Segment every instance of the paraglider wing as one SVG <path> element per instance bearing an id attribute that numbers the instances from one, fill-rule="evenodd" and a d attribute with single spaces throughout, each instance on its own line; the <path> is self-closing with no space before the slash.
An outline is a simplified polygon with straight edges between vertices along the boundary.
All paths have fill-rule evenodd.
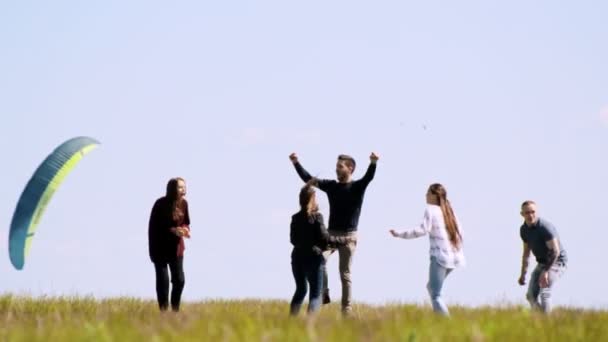
<path id="1" fill-rule="evenodd" d="M 28 182 L 20 197 L 12 219 L 9 234 L 9 257 L 14 267 L 19 270 L 23 268 L 34 234 L 47 205 L 55 192 L 69 172 L 76 166 L 83 156 L 97 146 L 99 142 L 92 138 L 86 137 L 76 137 L 65 142 L 55 149 L 38 167 Z"/>

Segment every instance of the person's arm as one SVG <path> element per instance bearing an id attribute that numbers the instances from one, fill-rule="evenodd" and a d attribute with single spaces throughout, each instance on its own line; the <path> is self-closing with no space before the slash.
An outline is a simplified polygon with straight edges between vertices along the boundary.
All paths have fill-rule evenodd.
<path id="1" fill-rule="evenodd" d="M 300 163 L 296 154 L 292 153 L 289 157 L 295 168 L 297 173 L 304 182 L 308 182 L 312 180 L 313 177 L 308 173 Z"/>
<path id="2" fill-rule="evenodd" d="M 189 227 L 191 222 L 190 221 L 189 211 L 188 204 L 188 203 L 185 199 L 184 202 L 184 224 Z"/>
<path id="3" fill-rule="evenodd" d="M 554 265 L 558 258 L 560 253 L 560 248 L 558 238 L 554 237 L 546 242 L 546 245 L 548 249 L 546 260 L 547 260 L 543 267 L 543 271 L 539 278 L 539 284 L 541 288 L 549 287 L 549 271 L 553 265 Z"/>
<path id="4" fill-rule="evenodd" d="M 291 160 L 297 172 L 300 177 L 304 182 L 316 187 L 323 191 L 327 191 L 329 184 L 333 181 L 324 179 L 318 179 L 313 177 L 308 173 L 300 163 L 296 154 L 292 153 L 290 156 L 290 160 Z"/>
<path id="5" fill-rule="evenodd" d="M 160 210 L 159 209 L 160 202 L 157 200 L 154 204 L 150 214 L 148 229 L 149 254 L 151 260 L 153 261 L 158 251 L 158 245 L 159 241 L 158 240 L 160 220 L 159 215 Z"/>
<path id="6" fill-rule="evenodd" d="M 309 174 L 307 170 L 305 170 L 303 166 L 298 162 L 295 162 L 294 165 L 295 168 L 297 173 L 302 180 L 306 183 L 314 179 L 313 178 L 310 174 Z M 312 184 L 315 185 L 317 184 Z"/>
<path id="7" fill-rule="evenodd" d="M 377 166 L 377 162 L 379 158 L 374 152 L 370 156 L 370 163 L 366 172 L 364 176 L 360 180 L 363 184 L 368 185 L 374 178 L 376 171 Z"/>
<path id="8" fill-rule="evenodd" d="M 551 224 L 545 221 L 545 224 L 542 228 L 541 234 L 543 235 L 543 239 L 548 249 L 543 266 L 543 270 L 539 277 L 539 284 L 541 288 L 549 287 L 549 276 L 548 272 L 558 259 L 560 251 L 560 248 L 555 227 Z"/>
<path id="9" fill-rule="evenodd" d="M 421 224 L 412 229 L 406 230 L 400 232 L 395 230 L 390 229 L 390 233 L 395 237 L 406 239 L 412 239 L 420 237 L 425 235 L 431 231 L 432 225 L 432 219 L 431 214 L 427 208 L 424 214 L 423 220 Z"/>
<path id="10" fill-rule="evenodd" d="M 529 263 L 530 251 L 530 249 L 527 243 L 528 242 L 523 242 L 523 248 L 522 259 L 520 276 L 518 282 L 522 286 L 526 284 L 525 280 Z"/>
<path id="11" fill-rule="evenodd" d="M 157 219 L 158 213 L 157 215 L 158 210 L 157 208 L 159 203 L 160 202 L 156 201 L 153 206 L 150 213 L 149 220 L 149 231 L 153 231 L 153 227 L 155 227 L 157 223 Z"/>
<path id="12" fill-rule="evenodd" d="M 184 226 L 182 227 L 182 231 L 181 233 L 183 237 L 190 238 L 190 231 L 191 233 L 190 226 L 190 219 L 188 206 L 188 202 L 184 199 Z"/>
<path id="13" fill-rule="evenodd" d="M 558 258 L 560 253 L 560 249 L 559 242 L 557 238 L 553 238 L 550 240 L 545 242 L 548 249 L 547 257 L 547 261 L 545 265 L 544 266 L 545 271 L 547 271 L 554 265 Z"/>
<path id="14" fill-rule="evenodd" d="M 296 230 L 295 218 L 292 217 L 292 220 L 290 226 L 290 240 L 291 244 L 295 247 L 297 247 L 297 243 Z"/>
<path id="15" fill-rule="evenodd" d="M 162 202 L 161 200 L 157 200 L 154 204 L 150 214 L 149 223 L 149 234 L 157 234 L 161 229 L 163 224 L 162 209 Z"/>

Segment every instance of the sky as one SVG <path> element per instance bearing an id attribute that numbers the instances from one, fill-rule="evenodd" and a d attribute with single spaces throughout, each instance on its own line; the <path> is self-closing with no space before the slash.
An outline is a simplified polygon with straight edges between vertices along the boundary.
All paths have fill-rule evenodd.
<path id="1" fill-rule="evenodd" d="M 444 184 L 462 226 L 467 267 L 452 273 L 443 287 L 447 303 L 474 306 L 524 303 L 525 289 L 517 285 L 521 259 L 519 204 L 528 198 L 537 201 L 539 214 L 556 226 L 569 257 L 568 269 L 554 289 L 554 304 L 608 309 L 602 253 L 608 239 L 606 202 L 608 127 L 608 4 L 601 1 L 512 1 L 506 2 L 454 1 L 214 1 L 107 1 L 2 2 L 0 6 L 0 143 L 3 182 L 0 203 L 0 292 L 37 296 L 77 295 L 82 296 L 155 298 L 154 270 L 147 251 L 147 224 L 151 208 L 171 177 L 182 176 L 187 182 L 193 234 L 186 247 L 184 300 L 259 298 L 289 299 L 295 288 L 290 266 L 289 222 L 298 208 L 297 195 L 302 184 L 287 157 L 296 151 L 304 167 L 321 178 L 334 178 L 336 155 L 346 152 L 359 162 L 354 178 L 363 176 L 372 150 L 380 156 L 376 177 L 367 190 L 359 227 L 359 240 L 352 271 L 354 301 L 375 304 L 392 302 L 427 303 L 428 237 L 410 241 L 389 237 L 389 228 L 412 228 L 422 220 L 427 186 L 435 181 Z M 56 192 L 40 224 L 23 271 L 14 270 L 8 258 L 8 230 L 18 197 L 38 164 L 60 143 L 80 134 L 94 137 L 103 144 L 84 158 Z M 339 301 L 338 257 L 328 260 L 332 296 Z M 319 193 L 322 213 L 329 215 L 326 195 Z"/>

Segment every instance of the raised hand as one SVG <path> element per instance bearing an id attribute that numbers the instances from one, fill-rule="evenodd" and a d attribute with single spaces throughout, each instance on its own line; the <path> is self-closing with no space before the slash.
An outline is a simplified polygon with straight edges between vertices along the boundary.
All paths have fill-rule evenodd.
<path id="1" fill-rule="evenodd" d="M 292 163 L 297 163 L 298 161 L 298 157 L 297 157 L 296 153 L 291 153 L 289 157 Z"/>
<path id="2" fill-rule="evenodd" d="M 374 152 L 372 152 L 370 156 L 370 161 L 375 163 L 376 162 L 379 160 L 379 156 Z"/>

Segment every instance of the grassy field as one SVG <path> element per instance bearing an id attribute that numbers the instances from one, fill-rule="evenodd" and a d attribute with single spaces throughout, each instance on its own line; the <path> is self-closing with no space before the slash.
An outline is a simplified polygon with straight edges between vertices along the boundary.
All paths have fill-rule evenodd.
<path id="1" fill-rule="evenodd" d="M 0 301 L 0 341 L 199 341 L 203 340 L 216 341 L 450 341 L 455 340 L 478 341 L 502 341 L 506 340 L 529 341 L 597 341 L 608 340 L 608 312 L 559 308 L 549 317 L 533 313 L 522 307 L 469 309 L 465 308 L 451 308 L 452 318 L 444 319 L 435 316 L 428 307 L 405 305 L 375 307 L 360 305 L 355 307 L 355 316 L 349 319 L 342 319 L 338 306 L 334 304 L 323 307 L 322 312 L 311 320 L 303 316 L 295 319 L 287 317 L 288 303 L 280 301 L 211 301 L 200 303 L 186 303 L 179 314 L 158 312 L 155 302 L 128 298 L 122 298 L 98 301 L 90 298 L 32 298 L 1 296 Z"/>

